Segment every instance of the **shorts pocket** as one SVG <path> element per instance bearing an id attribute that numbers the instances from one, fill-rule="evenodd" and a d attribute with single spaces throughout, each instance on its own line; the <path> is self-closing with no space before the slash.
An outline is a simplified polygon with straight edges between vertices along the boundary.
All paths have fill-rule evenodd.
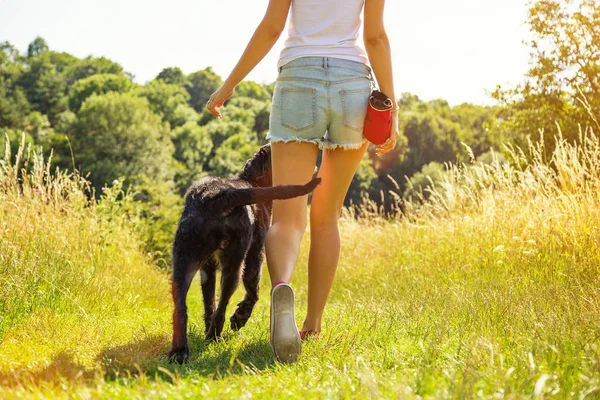
<path id="1" fill-rule="evenodd" d="M 297 131 L 304 130 L 316 124 L 316 108 L 315 104 L 316 98 L 316 89 L 306 88 L 293 89 L 289 88 L 281 88 L 281 125 L 287 128 Z"/>
<path id="2" fill-rule="evenodd" d="M 340 90 L 339 92 L 341 99 L 343 114 L 342 123 L 344 126 L 356 131 L 362 131 L 364 126 L 364 120 L 366 116 L 369 96 L 371 92 L 370 87 L 365 89 L 345 90 Z"/>

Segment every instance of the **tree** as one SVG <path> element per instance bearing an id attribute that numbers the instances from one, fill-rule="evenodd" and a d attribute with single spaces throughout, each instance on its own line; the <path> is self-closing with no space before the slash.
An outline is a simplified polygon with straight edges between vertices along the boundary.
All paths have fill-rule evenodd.
<path id="1" fill-rule="evenodd" d="M 553 148 L 557 122 L 562 130 L 563 136 L 572 141 L 578 137 L 578 125 L 600 127 L 594 120 L 600 113 L 600 0 L 538 0 L 530 8 L 527 22 L 533 35 L 532 40 L 527 43 L 531 49 L 531 67 L 526 76 L 525 82 L 512 89 L 499 87 L 492 95 L 508 108 L 493 124 L 494 131 L 508 137 L 514 137 L 518 145 L 524 146 L 528 137 L 538 141 L 542 131 L 547 132 L 544 136 L 546 149 L 550 152 Z"/>
<path id="2" fill-rule="evenodd" d="M 236 88 L 236 97 L 247 97 L 258 100 L 263 101 L 267 101 L 271 99 L 272 94 L 265 85 L 261 85 L 253 81 L 242 81 Z"/>
<path id="3" fill-rule="evenodd" d="M 416 111 L 403 113 L 403 132 L 408 141 L 408 150 L 400 167 L 401 174 L 394 174 L 395 177 L 401 178 L 405 175 L 409 176 L 421 169 L 423 165 L 434 161 L 441 162 L 456 161 L 461 154 L 466 156 L 461 140 L 464 136 L 460 125 L 441 113 L 432 102 L 432 107 L 420 112 Z"/>
<path id="4" fill-rule="evenodd" d="M 204 108 L 212 93 L 218 89 L 223 83 L 220 76 L 213 71 L 211 67 L 193 73 L 188 76 L 188 81 L 185 85 L 186 89 L 190 95 L 190 104 L 195 110 L 199 112 Z"/>
<path id="5" fill-rule="evenodd" d="M 123 67 L 119 64 L 104 57 L 95 58 L 91 56 L 87 56 L 85 59 L 79 60 L 71 65 L 65 72 L 65 76 L 68 84 L 71 85 L 80 80 L 98 74 L 109 74 L 123 76 L 131 80 L 133 78 L 131 74 L 125 73 Z"/>
<path id="6" fill-rule="evenodd" d="M 30 43 L 28 47 L 27 53 L 27 57 L 29 58 L 33 58 L 38 56 L 43 53 L 48 51 L 49 47 L 47 43 L 44 39 L 40 37 L 36 37 L 33 42 Z"/>
<path id="7" fill-rule="evenodd" d="M 431 162 L 423 166 L 420 171 L 416 173 L 408 179 L 408 184 L 403 194 L 403 198 L 413 201 L 423 199 L 429 196 L 429 190 L 443 180 L 447 173 L 444 164 L 436 162 Z"/>
<path id="8" fill-rule="evenodd" d="M 246 142 L 252 142 L 254 136 L 248 126 L 239 121 L 233 121 L 224 118 L 220 119 L 214 119 L 205 126 L 215 148 L 220 147 L 223 142 L 234 135 L 240 134 L 245 138 Z"/>
<path id="9" fill-rule="evenodd" d="M 198 179 L 204 174 L 210 160 L 210 156 L 213 150 L 213 144 L 210 135 L 205 127 L 201 127 L 193 122 L 189 122 L 184 125 L 175 129 L 171 133 L 171 137 L 175 147 L 174 158 L 181 163 L 182 169 L 177 173 L 176 180 L 180 192 L 184 192 L 192 181 Z"/>
<path id="10" fill-rule="evenodd" d="M 0 78 L 0 127 L 4 127 L 22 129 L 25 116 L 29 114 L 31 108 L 24 91 L 20 87 L 10 88 L 7 82 Z"/>
<path id="11" fill-rule="evenodd" d="M 127 78 L 121 75 L 109 74 L 96 74 L 78 81 L 71 87 L 69 95 L 69 106 L 72 111 L 78 111 L 81 106 L 86 99 L 94 94 L 105 94 L 110 92 L 125 93 L 132 89 L 133 83 Z"/>
<path id="12" fill-rule="evenodd" d="M 140 88 L 139 95 L 146 98 L 149 102 L 152 111 L 161 116 L 164 120 L 169 122 L 172 127 L 180 126 L 184 124 L 189 120 L 197 120 L 197 115 L 194 110 L 189 107 L 188 103 L 190 96 L 186 90 L 180 86 L 167 83 L 163 80 L 155 80 Z M 193 116 L 186 115 L 187 110 L 193 111 Z"/>
<path id="13" fill-rule="evenodd" d="M 151 179 L 168 180 L 172 179 L 172 158 L 174 147 L 169 138 L 168 127 L 150 109 L 147 101 L 128 93 L 111 92 L 103 95 L 93 95 L 84 102 L 78 114 L 74 130 L 73 145 L 77 163 L 81 165 L 83 170 L 91 172 L 91 179 L 97 189 L 121 176 L 132 177 L 141 174 Z"/>
<path id="14" fill-rule="evenodd" d="M 230 176 L 240 171 L 248 159 L 253 156 L 260 146 L 257 144 L 249 143 L 243 133 L 238 133 L 226 139 L 217 149 L 209 164 L 212 173 L 218 176 Z"/>
<path id="15" fill-rule="evenodd" d="M 12 63 L 17 63 L 21 56 L 20 56 L 19 52 L 13 45 L 6 41 L 0 43 L 0 67 L 3 67 L 7 64 Z"/>
<path id="16" fill-rule="evenodd" d="M 161 80 L 168 84 L 177 85 L 181 86 L 185 85 L 187 79 L 185 75 L 180 68 L 176 67 L 169 67 L 163 69 L 156 78 L 156 80 Z"/>
<path id="17" fill-rule="evenodd" d="M 360 163 L 356 173 L 352 181 L 345 199 L 345 205 L 348 206 L 351 204 L 357 205 L 361 204 L 363 195 L 368 193 L 371 187 L 373 182 L 377 177 L 377 175 L 372 166 L 372 163 L 368 157 L 365 157 Z"/>
<path id="18" fill-rule="evenodd" d="M 263 134 L 268 130 L 271 104 L 270 101 L 257 100 L 249 97 L 239 97 L 237 96 L 227 102 L 227 106 L 223 110 L 223 114 L 224 118 L 241 121 L 252 129 L 257 134 L 257 138 L 260 138 L 264 136 Z"/>
<path id="19" fill-rule="evenodd" d="M 15 84 L 22 87 L 27 94 L 27 98 L 33 109 L 47 115 L 51 123 L 53 123 L 57 115 L 67 109 L 68 105 L 66 95 L 68 88 L 68 83 L 65 78 L 64 74 L 66 70 L 79 60 L 68 53 L 60 53 L 47 50 L 27 59 L 26 65 L 27 67 L 19 77 Z"/>

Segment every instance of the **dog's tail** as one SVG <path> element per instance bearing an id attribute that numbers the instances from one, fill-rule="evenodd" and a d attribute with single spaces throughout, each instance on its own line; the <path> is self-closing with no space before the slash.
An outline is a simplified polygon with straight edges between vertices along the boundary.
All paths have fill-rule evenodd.
<path id="1" fill-rule="evenodd" d="M 241 206 L 278 200 L 288 199 L 305 195 L 313 191 L 321 181 L 321 178 L 314 178 L 305 185 L 284 185 L 268 187 L 260 187 L 237 189 L 233 188 L 224 190 L 211 199 L 210 203 L 213 209 L 217 209 L 225 211 Z"/>

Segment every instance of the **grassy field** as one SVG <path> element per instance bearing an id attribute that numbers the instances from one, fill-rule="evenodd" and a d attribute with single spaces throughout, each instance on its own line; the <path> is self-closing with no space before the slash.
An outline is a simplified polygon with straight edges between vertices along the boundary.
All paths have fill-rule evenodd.
<path id="1" fill-rule="evenodd" d="M 387 222 L 373 213 L 356 221 L 346 212 L 342 224 L 342 257 L 320 339 L 305 343 L 300 361 L 292 365 L 275 364 L 268 342 L 268 280 L 264 271 L 260 301 L 248 325 L 236 334 L 227 328 L 221 343 L 204 342 L 200 285 L 196 281 L 189 296 L 191 359 L 187 366 L 172 365 L 165 358 L 169 348 L 171 304 L 168 275 L 151 264 L 131 229 L 136 220 L 125 215 L 110 191 L 100 203 L 89 206 L 83 193 L 84 183 L 76 177 L 61 176 L 50 178 L 42 160 L 35 161 L 24 184 L 15 184 L 15 169 L 6 161 L 0 169 L 0 398 L 393 398 L 600 398 L 600 142 L 590 134 L 578 147 L 561 143 L 551 156 L 532 146 L 527 161 L 515 151 L 509 163 L 453 168 L 423 206 L 407 204 L 410 217 Z M 308 243 L 305 239 L 293 283 L 296 291 L 298 321 L 302 320 L 306 303 L 306 263 Z M 243 293 L 240 288 L 231 303 L 230 312 Z"/>

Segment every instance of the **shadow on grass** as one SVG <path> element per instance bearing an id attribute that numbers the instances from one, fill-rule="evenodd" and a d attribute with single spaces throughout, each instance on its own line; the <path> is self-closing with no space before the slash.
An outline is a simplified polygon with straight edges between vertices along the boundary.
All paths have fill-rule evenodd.
<path id="1" fill-rule="evenodd" d="M 106 378 L 113 379 L 123 376 L 136 376 L 147 371 L 144 367 L 151 361 L 157 359 L 166 354 L 169 344 L 169 340 L 167 336 L 161 335 L 154 335 L 141 340 L 137 340 L 126 344 L 104 348 L 97 356 L 97 360 Z"/>
<path id="2" fill-rule="evenodd" d="M 15 370 L 11 373 L 0 373 L 0 385 L 8 387 L 39 385 L 46 382 L 58 382 L 66 380 L 70 382 L 91 380 L 94 376 L 94 372 L 86 369 L 84 366 L 76 362 L 73 355 L 66 351 L 57 354 L 52 362 L 45 367 L 37 371 L 23 370 Z"/>
<path id="3" fill-rule="evenodd" d="M 173 376 L 185 377 L 190 376 L 201 376 L 219 379 L 227 376 L 247 373 L 256 374 L 267 369 L 273 365 L 274 361 L 270 344 L 263 340 L 256 341 L 246 344 L 238 351 L 231 346 L 224 348 L 219 344 L 208 341 L 197 333 L 192 331 L 188 335 L 190 346 L 190 360 L 188 364 L 181 365 L 169 362 L 166 356 L 167 350 L 164 355 L 145 370 L 146 374 L 160 379 L 172 381 L 172 377 L 163 371 L 168 370 Z M 223 340 L 226 346 L 231 339 L 226 335 Z"/>
<path id="4" fill-rule="evenodd" d="M 48 365 L 39 370 L 17 369 L 9 373 L 0 373 L 0 384 L 7 387 L 26 386 L 38 386 L 45 383 L 76 382 L 89 382 L 98 377 L 114 378 L 121 375 L 130 376 L 135 376 L 144 371 L 140 366 L 145 364 L 149 360 L 159 357 L 164 351 L 168 343 L 168 338 L 164 336 L 150 336 L 146 338 L 123 345 L 103 349 L 97 356 L 95 365 L 91 367 L 82 364 L 77 361 L 75 355 L 67 350 L 59 352 Z"/>
<path id="5" fill-rule="evenodd" d="M 37 386 L 47 383 L 76 382 L 91 383 L 97 378 L 124 383 L 143 374 L 149 379 L 173 382 L 173 377 L 202 376 L 218 379 L 234 374 L 250 373 L 255 374 L 268 368 L 274 363 L 270 345 L 263 341 L 253 342 L 242 347 L 237 353 L 229 346 L 212 347 L 218 345 L 190 332 L 191 357 L 190 363 L 182 366 L 170 363 L 167 357 L 170 346 L 170 338 L 164 335 L 151 336 L 125 344 L 104 348 L 96 358 L 96 366 L 91 368 L 77 362 L 75 356 L 66 350 L 57 354 L 49 365 L 40 370 L 16 370 L 10 373 L 0 373 L 0 384 L 7 387 L 26 387 Z"/>

